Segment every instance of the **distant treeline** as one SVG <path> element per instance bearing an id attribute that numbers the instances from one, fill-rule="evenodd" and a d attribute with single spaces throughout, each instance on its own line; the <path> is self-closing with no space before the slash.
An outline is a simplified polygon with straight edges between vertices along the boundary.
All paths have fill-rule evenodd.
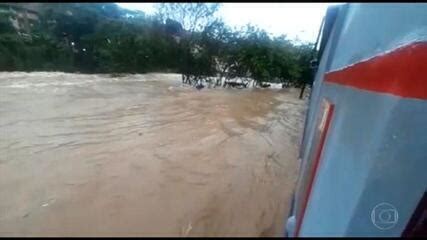
<path id="1" fill-rule="evenodd" d="M 214 16 L 219 7 L 218 3 L 190 3 L 176 4 L 170 3 L 158 4 L 156 15 L 148 16 L 139 11 L 126 10 L 113 3 L 44 3 L 37 9 L 38 21 L 31 21 L 31 27 L 25 31 L 13 26 L 17 12 L 4 7 L 0 13 L 0 71 L 56 71 L 90 73 L 123 73 L 174 72 L 183 73 L 183 82 L 193 84 L 199 80 L 204 80 L 214 76 L 224 79 L 231 79 L 237 77 L 254 79 L 258 83 L 265 81 L 287 83 L 298 85 L 312 78 L 309 63 L 313 56 L 311 44 L 295 44 L 284 36 L 272 38 L 263 30 L 250 26 L 237 30 L 232 29 Z"/>

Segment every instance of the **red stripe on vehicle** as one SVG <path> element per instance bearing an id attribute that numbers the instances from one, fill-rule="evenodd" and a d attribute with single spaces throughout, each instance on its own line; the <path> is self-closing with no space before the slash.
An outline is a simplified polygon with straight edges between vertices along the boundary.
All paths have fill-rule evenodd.
<path id="1" fill-rule="evenodd" d="M 314 165 L 312 173 L 308 176 L 310 177 L 309 182 L 308 188 L 303 199 L 303 204 L 301 210 L 301 211 L 297 220 L 295 235 L 297 238 L 299 235 L 300 231 L 304 217 L 307 205 L 310 198 L 311 193 L 315 178 L 316 178 L 317 173 L 325 141 L 334 110 L 334 104 L 330 104 L 326 119 L 325 125 L 323 130 L 321 133 L 320 140 L 316 153 L 314 160 Z"/>
<path id="2" fill-rule="evenodd" d="M 418 42 L 409 44 L 390 52 L 353 65 L 340 70 L 330 72 L 325 75 L 325 82 L 338 84 L 364 90 L 395 95 L 401 97 L 427 100 L 427 42 Z"/>

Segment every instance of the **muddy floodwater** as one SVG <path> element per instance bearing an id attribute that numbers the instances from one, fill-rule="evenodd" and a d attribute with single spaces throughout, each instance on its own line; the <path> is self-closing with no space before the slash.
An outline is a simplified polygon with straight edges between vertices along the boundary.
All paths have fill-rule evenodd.
<path id="1" fill-rule="evenodd" d="M 0 73 L 0 236 L 281 236 L 283 232 L 298 168 L 297 153 L 302 130 L 306 102 L 298 99 L 298 89 L 204 89 L 200 91 L 182 85 L 178 74 L 151 74 L 114 77 L 107 75 L 94 75 L 55 73 Z"/>

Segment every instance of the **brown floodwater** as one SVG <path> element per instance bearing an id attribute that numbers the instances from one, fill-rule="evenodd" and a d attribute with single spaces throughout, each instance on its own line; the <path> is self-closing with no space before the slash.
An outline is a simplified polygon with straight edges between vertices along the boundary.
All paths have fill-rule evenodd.
<path id="1" fill-rule="evenodd" d="M 200 91 L 181 85 L 179 74 L 156 74 L 134 75 L 114 78 L 107 75 L 94 75 L 55 73 L 0 73 L 0 236 L 282 236 L 291 196 L 297 175 L 297 155 L 306 103 L 298 98 L 298 89 L 204 89 Z"/>

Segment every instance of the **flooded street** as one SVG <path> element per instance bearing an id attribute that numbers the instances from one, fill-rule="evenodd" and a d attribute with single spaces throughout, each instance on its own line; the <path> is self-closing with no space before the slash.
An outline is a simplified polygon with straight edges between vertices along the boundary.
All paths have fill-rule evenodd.
<path id="1" fill-rule="evenodd" d="M 169 74 L 132 75 L 114 78 L 107 75 L 92 75 L 57 73 L 0 73 L 0 236 L 240 236 L 279 236 L 283 234 L 290 198 L 297 175 L 297 155 L 303 124 L 305 101 L 298 100 L 298 89 L 204 89 L 200 91 L 190 87 L 181 86 L 181 75 Z"/>

